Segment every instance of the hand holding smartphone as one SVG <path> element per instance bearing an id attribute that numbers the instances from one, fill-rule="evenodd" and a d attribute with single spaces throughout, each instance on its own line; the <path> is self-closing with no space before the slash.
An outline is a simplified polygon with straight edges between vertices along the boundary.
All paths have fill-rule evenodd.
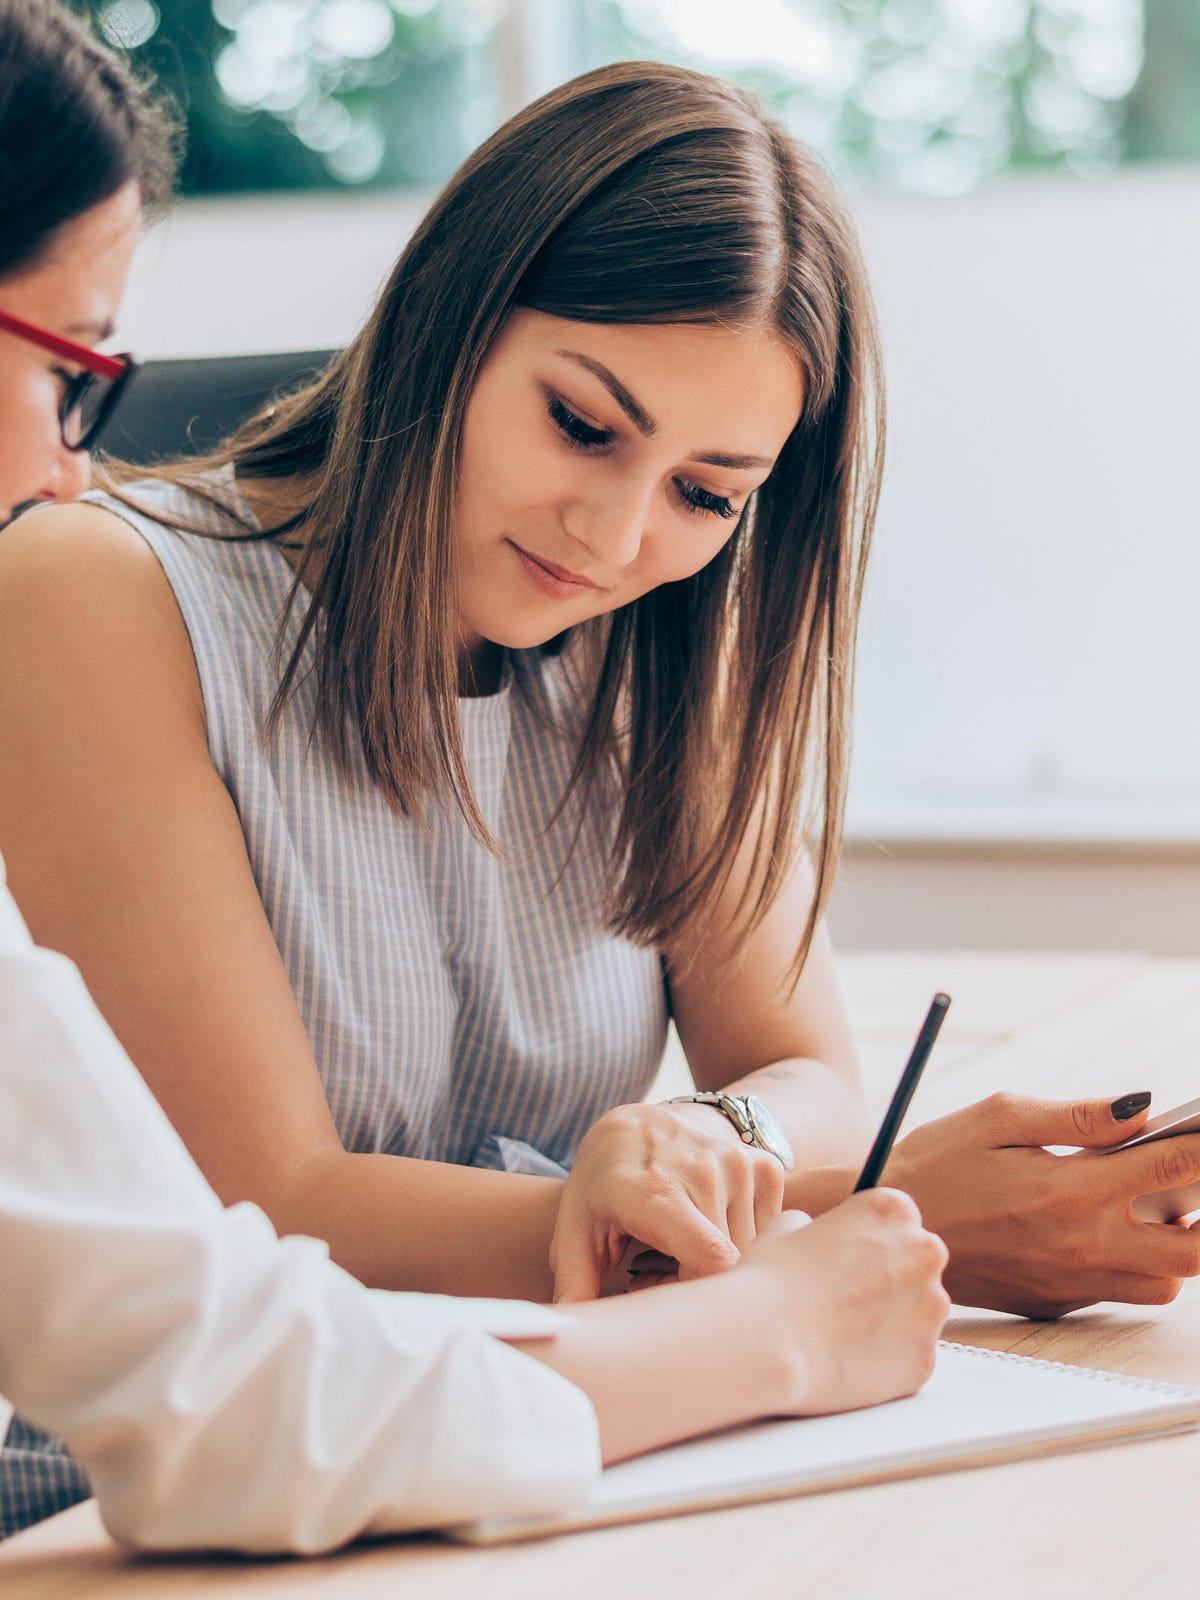
<path id="1" fill-rule="evenodd" d="M 1152 1117 L 1139 1132 L 1119 1145 L 1107 1147 L 1101 1154 L 1108 1155 L 1164 1138 L 1200 1132 L 1200 1097 Z M 1183 1187 L 1146 1194 L 1134 1202 L 1133 1212 L 1140 1220 L 1154 1222 L 1171 1222 L 1200 1209 L 1200 1181 Z"/>

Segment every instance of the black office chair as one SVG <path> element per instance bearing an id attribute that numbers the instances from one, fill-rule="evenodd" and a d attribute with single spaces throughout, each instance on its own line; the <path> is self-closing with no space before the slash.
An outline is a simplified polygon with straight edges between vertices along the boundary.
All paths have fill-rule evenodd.
<path id="1" fill-rule="evenodd" d="M 201 454 L 213 448 L 272 396 L 295 389 L 320 371 L 336 353 L 331 350 L 263 355 L 151 361 L 137 375 L 103 437 L 102 448 L 115 457 L 140 465 L 184 454 Z"/>

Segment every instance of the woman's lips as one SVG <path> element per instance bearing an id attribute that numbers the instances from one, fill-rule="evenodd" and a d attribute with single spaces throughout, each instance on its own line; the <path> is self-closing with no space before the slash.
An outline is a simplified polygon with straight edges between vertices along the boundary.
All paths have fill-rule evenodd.
<path id="1" fill-rule="evenodd" d="M 512 541 L 508 540 L 527 578 L 541 592 L 555 598 L 571 598 L 586 590 L 599 588 L 594 581 L 570 571 L 542 558 L 533 556 Z"/>

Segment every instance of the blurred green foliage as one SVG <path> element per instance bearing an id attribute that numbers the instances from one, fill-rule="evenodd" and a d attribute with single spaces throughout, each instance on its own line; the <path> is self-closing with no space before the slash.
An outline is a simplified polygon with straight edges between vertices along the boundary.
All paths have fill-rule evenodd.
<path id="1" fill-rule="evenodd" d="M 420 0 L 71 0 L 77 8 L 92 13 L 109 42 L 122 46 L 169 87 L 186 112 L 188 139 L 181 184 L 185 194 L 356 184 L 413 186 L 441 182 L 494 121 L 487 57 L 488 18 L 467 0 L 424 3 Z"/>
<path id="2" fill-rule="evenodd" d="M 579 58 L 561 63 L 562 77 L 603 61 L 638 55 L 672 59 L 735 78 L 765 97 L 797 133 L 819 146 L 848 177 L 924 192 L 958 193 L 999 172 L 1036 166 L 1099 173 L 1127 160 L 1174 160 L 1200 157 L 1200 0 L 542 0 L 573 9 Z M 435 185 L 499 119 L 495 29 L 506 0 L 70 0 L 168 84 L 186 109 L 189 141 L 182 188 L 199 193 L 339 185 Z M 536 27 L 536 5 L 525 5 L 526 26 Z"/>
<path id="3" fill-rule="evenodd" d="M 734 77 L 765 99 L 797 134 L 818 146 L 846 177 L 920 192 L 959 193 L 998 173 L 1037 167 L 1098 174 L 1127 161 L 1200 158 L 1200 0 L 742 0 L 738 3 L 687 6 L 674 0 L 587 0 L 588 62 L 647 54 Z"/>

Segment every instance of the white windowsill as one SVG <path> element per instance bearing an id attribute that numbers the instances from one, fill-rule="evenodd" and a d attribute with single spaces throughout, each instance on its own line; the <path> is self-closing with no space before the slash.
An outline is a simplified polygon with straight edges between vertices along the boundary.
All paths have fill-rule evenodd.
<path id="1" fill-rule="evenodd" d="M 1200 854 L 1200 803 L 1105 802 L 1078 796 L 965 797 L 961 795 L 851 802 L 846 825 L 847 848 L 854 853 L 943 850 L 956 854 L 976 847 L 989 854 L 997 850 L 1084 852 L 1132 854 Z"/>

